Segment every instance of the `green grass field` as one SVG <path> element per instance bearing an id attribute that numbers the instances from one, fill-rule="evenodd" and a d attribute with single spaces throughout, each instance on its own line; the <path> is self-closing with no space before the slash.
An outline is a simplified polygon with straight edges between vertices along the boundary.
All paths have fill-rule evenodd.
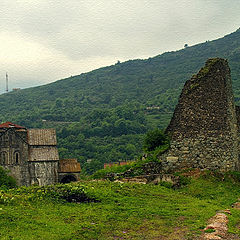
<path id="1" fill-rule="evenodd" d="M 48 188 L 40 187 L 19 188 L 0 192 L 0 239 L 59 239 L 63 240 L 78 239 L 172 239 L 193 239 L 201 234 L 209 218 L 215 215 L 216 211 L 228 208 L 240 198 L 240 185 L 238 181 L 239 174 L 228 177 L 217 176 L 210 173 L 205 173 L 200 178 L 190 177 L 189 183 L 176 190 L 159 185 L 109 182 L 110 181 L 84 181 L 64 186 L 60 185 Z M 240 220 L 240 210 L 231 209 L 232 213 L 229 217 L 229 232 L 240 234 L 238 227 Z M 70 194 L 79 194 L 95 201 L 83 202 L 68 202 L 62 199 Z"/>

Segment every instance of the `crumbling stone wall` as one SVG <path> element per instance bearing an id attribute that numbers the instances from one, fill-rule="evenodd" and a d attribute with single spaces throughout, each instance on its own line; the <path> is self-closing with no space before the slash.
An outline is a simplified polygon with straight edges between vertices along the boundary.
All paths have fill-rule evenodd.
<path id="1" fill-rule="evenodd" d="M 239 161 L 239 166 L 240 164 L 240 106 L 237 106 L 235 107 L 236 111 L 237 124 L 238 128 L 238 147 Z M 240 166 L 239 167 L 240 169 Z"/>
<path id="2" fill-rule="evenodd" d="M 172 119 L 166 131 L 171 136 L 171 143 L 169 151 L 163 157 L 163 168 L 166 170 L 172 170 L 187 167 L 192 167 L 208 169 L 218 169 L 224 171 L 238 169 L 238 130 L 236 112 L 232 90 L 232 86 L 229 66 L 226 60 L 218 58 L 208 60 L 203 68 L 199 72 L 186 82 L 181 94 Z"/>

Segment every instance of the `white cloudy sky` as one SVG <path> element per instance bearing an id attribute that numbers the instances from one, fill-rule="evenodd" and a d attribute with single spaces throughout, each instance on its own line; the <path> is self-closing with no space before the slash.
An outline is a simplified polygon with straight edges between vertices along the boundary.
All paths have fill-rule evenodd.
<path id="1" fill-rule="evenodd" d="M 215 39 L 237 30 L 240 26 L 240 7 L 239 0 L 66 0 L 1 0 L 0 5 L 0 93 L 5 90 L 5 73 L 9 72 L 9 88 L 18 87 L 22 88 L 44 84 L 50 82 L 73 75 L 77 75 L 103 66 L 115 64 L 117 60 L 124 61 L 130 59 L 151 57 L 167 51 L 181 49 L 185 43 L 192 45 L 197 43 Z"/>

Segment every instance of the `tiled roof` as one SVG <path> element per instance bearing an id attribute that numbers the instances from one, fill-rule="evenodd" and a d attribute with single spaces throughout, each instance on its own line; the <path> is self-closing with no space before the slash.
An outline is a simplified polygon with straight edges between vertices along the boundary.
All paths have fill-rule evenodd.
<path id="1" fill-rule="evenodd" d="M 28 132 L 28 141 L 29 145 L 36 146 L 53 146 L 57 145 L 56 134 L 56 133 L 55 129 L 29 129 Z"/>
<path id="2" fill-rule="evenodd" d="M 26 129 L 26 128 L 16 124 L 14 124 L 10 122 L 7 122 L 0 124 L 0 128 L 13 128 L 22 129 Z"/>
<path id="3" fill-rule="evenodd" d="M 63 159 L 59 161 L 59 168 L 58 172 L 65 173 L 81 172 L 80 162 L 79 164 L 77 160 L 78 159 Z"/>

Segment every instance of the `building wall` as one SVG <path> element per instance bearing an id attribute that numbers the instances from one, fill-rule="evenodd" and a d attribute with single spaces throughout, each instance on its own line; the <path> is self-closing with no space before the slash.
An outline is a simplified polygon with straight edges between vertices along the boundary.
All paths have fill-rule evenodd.
<path id="1" fill-rule="evenodd" d="M 25 129 L 18 129 L 10 128 L 8 129 L 0 129 L 0 165 L 6 169 L 10 170 L 10 175 L 14 177 L 17 181 L 17 184 L 21 186 L 23 185 L 28 186 L 34 184 L 41 185 L 39 186 L 54 184 L 58 182 L 58 155 L 56 146 L 40 147 L 40 150 L 38 146 L 29 146 L 28 141 L 28 131 Z M 35 155 L 34 161 L 30 161 L 33 157 L 30 159 L 34 152 L 34 148 L 35 149 L 39 150 L 37 157 Z M 46 159 L 42 159 L 45 155 Z M 55 155 L 57 156 L 55 159 Z M 40 159 L 40 161 L 37 160 Z"/>
<path id="2" fill-rule="evenodd" d="M 28 169 L 29 167 L 30 179 L 30 185 L 34 185 L 35 184 L 41 186 L 54 184 L 58 182 L 58 171 L 57 173 L 58 167 L 58 161 L 38 161 L 40 162 L 34 161 L 36 162 L 29 162 Z"/>
<path id="3" fill-rule="evenodd" d="M 20 185 L 29 185 L 29 181 L 28 160 L 28 154 L 27 135 L 27 131 L 25 130 L 17 130 L 9 129 L 9 130 L 5 132 L 5 130 L 0 130 L 0 149 L 1 165 L 6 169 L 10 170 L 10 175 L 11 175 L 17 180 L 17 184 Z M 3 157 L 3 152 L 7 157 Z M 16 154 L 18 154 L 18 157 L 16 157 Z"/>
<path id="4" fill-rule="evenodd" d="M 104 169 L 108 167 L 116 166 L 121 165 L 119 166 L 127 165 L 132 163 L 132 161 L 123 161 L 119 162 L 114 162 L 108 163 L 104 163 Z"/>
<path id="5" fill-rule="evenodd" d="M 163 157 L 163 166 L 165 170 L 172 170 L 187 167 L 197 167 L 211 169 L 217 169 L 225 171 L 230 170 L 235 170 L 239 169 L 238 151 L 239 145 L 238 128 L 235 108 L 229 67 L 225 59 L 209 59 L 206 63 L 205 67 L 200 70 L 198 74 L 193 76 L 190 80 L 186 82 L 181 94 L 172 119 L 166 131 L 170 136 L 172 141 L 168 152 Z"/>
<path id="6" fill-rule="evenodd" d="M 59 161 L 59 157 L 57 148 L 56 131 L 53 129 L 27 129 L 18 125 L 9 122 L 1 124 L 0 131 L 0 166 L 2 166 L 6 169 L 10 170 L 10 174 L 17 180 L 17 184 L 21 186 L 22 185 L 28 186 L 33 185 L 39 185 L 41 186 L 55 184 L 59 182 L 65 182 L 73 180 L 79 180 L 79 174 L 81 170 L 80 164 L 78 163 L 77 159 L 67 159 Z"/>

